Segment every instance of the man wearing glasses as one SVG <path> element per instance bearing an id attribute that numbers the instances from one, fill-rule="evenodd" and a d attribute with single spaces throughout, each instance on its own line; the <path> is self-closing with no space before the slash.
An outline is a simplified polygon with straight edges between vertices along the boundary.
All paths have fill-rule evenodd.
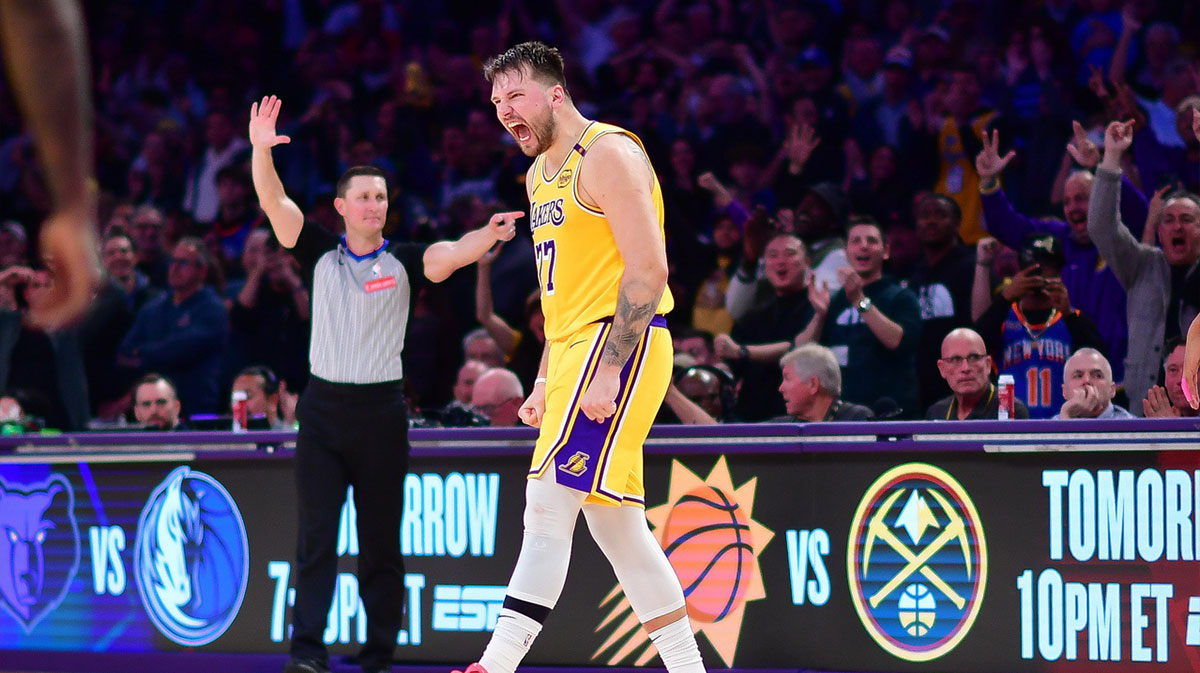
<path id="1" fill-rule="evenodd" d="M 139 311 L 118 352 L 118 363 L 142 372 L 157 371 L 175 382 L 183 406 L 191 413 L 217 412 L 219 400 L 218 380 L 222 351 L 229 333 L 228 319 L 219 296 L 207 283 L 209 264 L 206 248 L 199 238 L 184 237 L 173 248 L 168 274 L 169 292 L 146 303 Z"/>
<path id="2" fill-rule="evenodd" d="M 974 330 L 967 328 L 958 328 L 950 332 L 942 341 L 941 356 L 937 363 L 940 372 L 953 393 L 931 405 L 926 414 L 927 420 L 989 420 L 998 418 L 999 402 L 995 387 L 990 378 L 993 370 L 992 358 L 988 355 L 983 338 Z M 1018 419 L 1029 419 L 1029 412 L 1026 406 L 1020 399 L 1016 399 L 1014 417 Z"/>

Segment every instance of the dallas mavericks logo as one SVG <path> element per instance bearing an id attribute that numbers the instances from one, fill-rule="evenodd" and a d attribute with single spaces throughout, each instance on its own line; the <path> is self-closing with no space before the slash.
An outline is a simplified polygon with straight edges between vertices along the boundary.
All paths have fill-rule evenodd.
<path id="1" fill-rule="evenodd" d="M 248 574 L 248 544 L 243 520 L 235 503 L 223 486 L 210 476 L 184 466 L 176 469 L 153 491 L 139 519 L 134 564 L 140 594 L 148 615 L 162 634 L 179 645 L 198 646 L 210 643 L 224 633 L 236 616 L 243 600 Z"/>
<path id="2" fill-rule="evenodd" d="M 68 480 L 62 474 L 53 474 L 47 480 L 33 484 L 8 483 L 0 476 L 0 604 L 29 634 L 42 619 L 55 610 L 65 597 L 78 569 L 80 558 L 80 539 L 75 515 L 73 490 Z"/>
<path id="3" fill-rule="evenodd" d="M 929 464 L 911 463 L 895 467 L 878 478 L 863 497 L 851 525 L 847 558 L 850 592 L 857 612 L 868 633 L 883 649 L 901 659 L 918 662 L 933 660 L 953 650 L 969 631 L 979 611 L 986 586 L 987 572 L 986 544 L 980 518 L 966 491 L 947 473 Z"/>

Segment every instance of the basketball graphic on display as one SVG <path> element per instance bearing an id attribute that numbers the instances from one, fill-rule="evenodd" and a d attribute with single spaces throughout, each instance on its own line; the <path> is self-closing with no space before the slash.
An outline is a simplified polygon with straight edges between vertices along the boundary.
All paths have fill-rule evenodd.
<path id="1" fill-rule="evenodd" d="M 936 602 L 928 587 L 924 584 L 918 583 L 913 583 L 906 586 L 898 601 L 898 617 L 902 626 L 908 634 L 919 637 L 927 634 L 935 622 Z"/>
<path id="2" fill-rule="evenodd" d="M 689 613 L 693 619 L 709 623 L 721 621 L 743 602 L 755 571 L 756 559 L 748 518 L 738 503 L 722 490 L 706 485 L 692 490 L 677 500 L 664 527 L 662 540 L 666 554 L 682 584 Z"/>

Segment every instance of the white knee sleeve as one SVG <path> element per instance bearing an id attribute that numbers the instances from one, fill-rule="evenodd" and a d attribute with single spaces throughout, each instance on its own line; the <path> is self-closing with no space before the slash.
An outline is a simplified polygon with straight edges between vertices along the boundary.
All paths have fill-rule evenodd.
<path id="1" fill-rule="evenodd" d="M 554 608 L 565 582 L 569 561 L 574 528 L 585 494 L 557 484 L 552 477 L 529 480 L 527 486 L 523 543 L 507 592 L 510 596 L 548 608 Z"/>
<path id="2" fill-rule="evenodd" d="M 680 583 L 664 552 L 651 532 L 646 521 L 644 510 L 632 506 L 610 507 L 589 504 L 583 510 L 592 536 L 608 559 L 634 612 L 643 623 L 684 607 L 685 601 Z"/>

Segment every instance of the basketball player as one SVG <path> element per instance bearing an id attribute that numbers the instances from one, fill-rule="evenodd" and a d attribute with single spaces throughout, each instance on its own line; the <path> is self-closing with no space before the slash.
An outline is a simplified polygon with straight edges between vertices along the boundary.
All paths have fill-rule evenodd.
<path id="1" fill-rule="evenodd" d="M 95 187 L 93 173 L 91 107 L 85 29 L 81 7 L 73 0 L 15 0 L 0 2 L 0 41 L 17 100 L 39 153 L 55 209 L 40 230 L 40 252 L 47 261 L 53 280 L 50 288 L 31 307 L 31 321 L 45 328 L 59 327 L 79 317 L 90 303 L 100 276 L 95 233 L 96 213 Z"/>
<path id="2" fill-rule="evenodd" d="M 593 537 L 610 562 L 629 601 L 670 673 L 703 673 L 704 667 L 685 609 L 684 594 L 670 564 L 645 521 L 641 447 L 669 385 L 673 348 L 663 315 L 674 306 L 667 284 L 661 188 L 640 141 L 626 130 L 582 117 L 565 86 L 561 53 L 538 42 L 519 44 L 490 60 L 484 67 L 498 118 L 527 156 L 536 157 L 526 180 L 545 323 L 546 342 L 535 386 L 519 412 L 523 422 L 540 429 L 527 486 L 523 544 L 493 636 L 479 662 L 469 666 L 465 673 L 514 673 L 558 599 L 565 581 L 575 521 L 582 509 Z"/>

